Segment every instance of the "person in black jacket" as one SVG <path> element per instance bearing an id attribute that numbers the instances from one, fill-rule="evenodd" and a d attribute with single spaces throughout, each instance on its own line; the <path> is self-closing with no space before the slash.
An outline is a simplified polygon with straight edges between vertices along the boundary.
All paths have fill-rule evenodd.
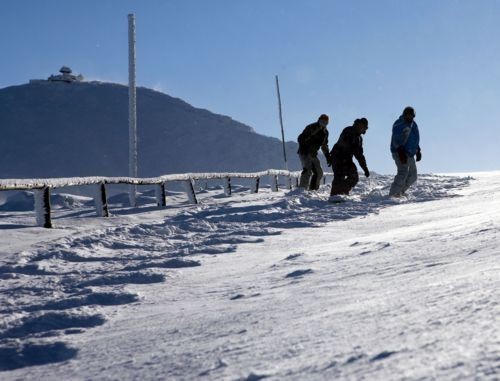
<path id="1" fill-rule="evenodd" d="M 305 128 L 298 138 L 299 147 L 298 152 L 303 169 L 300 179 L 299 187 L 304 188 L 308 188 L 311 190 L 318 190 L 323 173 L 320 162 L 317 156 L 317 152 L 321 148 L 329 166 L 331 165 L 328 143 L 328 137 L 329 133 L 327 129 L 329 118 L 327 114 L 322 114 L 318 119 L 318 121 L 307 126 Z"/>
<path id="2" fill-rule="evenodd" d="M 357 168 L 353 161 L 353 155 L 363 170 L 366 177 L 370 175 L 363 152 L 363 140 L 361 135 L 366 133 L 368 126 L 368 122 L 366 118 L 361 118 L 354 121 L 353 126 L 346 127 L 342 132 L 337 142 L 332 149 L 331 153 L 332 166 L 334 174 L 334 178 L 332 182 L 331 192 L 331 196 L 338 195 L 348 195 L 351 190 L 357 183 L 359 179 Z"/>

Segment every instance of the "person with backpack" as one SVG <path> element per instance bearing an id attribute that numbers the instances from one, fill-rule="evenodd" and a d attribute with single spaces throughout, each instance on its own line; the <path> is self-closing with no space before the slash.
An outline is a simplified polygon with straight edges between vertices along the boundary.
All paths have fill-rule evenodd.
<path id="1" fill-rule="evenodd" d="M 417 179 L 417 171 L 416 162 L 420 161 L 422 157 L 419 143 L 420 139 L 418 126 L 414 119 L 416 115 L 413 107 L 407 106 L 404 110 L 402 115 L 397 119 L 393 125 L 390 149 L 397 168 L 397 173 L 391 186 L 389 196 L 394 197 L 401 197 L 407 190 Z"/>
<path id="2" fill-rule="evenodd" d="M 335 195 L 348 195 L 351 190 L 359 181 L 358 171 L 356 166 L 353 161 L 354 156 L 363 170 L 366 177 L 370 176 L 363 150 L 363 139 L 361 135 L 365 134 L 368 128 L 368 121 L 365 117 L 355 120 L 352 126 L 344 128 L 336 144 L 334 145 L 330 154 L 334 176 L 331 189 L 331 201 L 336 201 Z"/>
<path id="3" fill-rule="evenodd" d="M 298 138 L 299 148 L 298 153 L 303 169 L 300 178 L 299 187 L 306 189 L 313 190 L 319 189 L 320 183 L 323 173 L 320 162 L 317 156 L 318 151 L 320 147 L 325 157 L 329 167 L 331 164 L 328 145 L 328 137 L 329 133 L 327 129 L 329 118 L 327 114 L 321 114 L 316 123 L 308 124 Z"/>

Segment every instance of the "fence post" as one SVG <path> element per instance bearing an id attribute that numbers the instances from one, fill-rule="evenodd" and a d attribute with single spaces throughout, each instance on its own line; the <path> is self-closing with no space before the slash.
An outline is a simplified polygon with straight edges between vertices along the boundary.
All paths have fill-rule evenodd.
<path id="1" fill-rule="evenodd" d="M 166 200 L 165 183 L 159 183 L 161 184 L 156 184 L 155 189 L 155 193 L 157 204 L 157 206 L 164 207 L 166 206 Z"/>
<path id="2" fill-rule="evenodd" d="M 253 193 L 258 193 L 259 189 L 260 181 L 260 177 L 256 177 L 255 179 L 254 186 L 252 190 Z"/>
<path id="3" fill-rule="evenodd" d="M 50 195 L 50 191 L 49 187 L 45 187 L 40 189 L 34 189 L 34 199 L 36 218 L 37 225 L 41 227 L 48 228 L 52 228 L 51 217 Z"/>
<path id="4" fill-rule="evenodd" d="M 286 185 L 287 189 L 292 190 L 292 179 L 291 175 L 287 175 L 289 176 L 286 176 Z"/>
<path id="5" fill-rule="evenodd" d="M 226 196 L 230 196 L 232 194 L 231 181 L 230 177 L 226 177 L 225 179 L 224 186 L 224 192 Z"/>
<path id="6" fill-rule="evenodd" d="M 196 196 L 196 195 L 193 184 L 193 180 L 191 179 L 187 180 L 186 180 L 182 183 L 184 183 L 185 190 L 187 194 L 189 202 L 192 204 L 197 204 L 198 202 Z"/>
<path id="7" fill-rule="evenodd" d="M 278 176 L 276 175 L 272 175 L 270 176 L 271 180 L 271 187 L 273 192 L 277 192 L 279 190 L 278 183 Z"/>
<path id="8" fill-rule="evenodd" d="M 105 182 L 101 182 L 100 184 L 96 184 L 95 194 L 94 197 L 94 201 L 96 209 L 96 213 L 98 217 L 109 217 L 109 211 L 107 201 Z"/>

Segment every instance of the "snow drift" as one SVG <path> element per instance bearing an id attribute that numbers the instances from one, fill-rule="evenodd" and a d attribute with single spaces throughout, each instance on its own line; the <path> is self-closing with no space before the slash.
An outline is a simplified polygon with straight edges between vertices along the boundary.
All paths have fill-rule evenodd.
<path id="1" fill-rule="evenodd" d="M 361 181 L 351 201 L 338 205 L 327 204 L 328 185 L 317 192 L 283 191 L 252 194 L 238 188 L 229 199 L 219 189 L 202 191 L 200 205 L 190 206 L 172 196 L 167 210 L 141 208 L 130 215 L 128 208 L 116 209 L 113 218 L 95 219 L 82 204 L 64 204 L 56 212 L 56 230 L 33 229 L 27 213 L 2 212 L 0 286 L 0 367 L 3 379 L 174 379 L 252 380 L 265 378 L 274 379 L 496 379 L 500 371 L 499 286 L 498 252 L 500 173 L 469 176 L 422 176 L 407 198 L 397 201 L 385 197 L 391 178 L 384 175 Z"/>

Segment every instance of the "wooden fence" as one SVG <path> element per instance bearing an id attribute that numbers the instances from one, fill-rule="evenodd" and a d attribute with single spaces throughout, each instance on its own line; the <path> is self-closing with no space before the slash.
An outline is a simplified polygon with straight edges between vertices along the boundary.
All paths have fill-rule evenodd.
<path id="1" fill-rule="evenodd" d="M 108 177 L 89 177 L 67 178 L 37 179 L 0 179 L 0 191 L 23 190 L 32 190 L 34 194 L 34 207 L 37 225 L 46 228 L 52 228 L 50 198 L 51 189 L 75 186 L 95 186 L 94 198 L 97 216 L 109 217 L 109 209 L 107 199 L 106 186 L 110 184 L 141 185 L 154 185 L 157 205 L 161 207 L 166 206 L 165 184 L 169 182 L 182 182 L 189 201 L 192 205 L 198 203 L 194 185 L 195 180 L 213 180 L 220 179 L 224 180 L 224 191 L 227 196 L 231 196 L 231 179 L 253 179 L 252 193 L 258 193 L 261 178 L 269 176 L 272 191 L 278 191 L 278 176 L 283 177 L 286 181 L 286 188 L 291 190 L 293 185 L 297 186 L 300 172 L 293 172 L 285 170 L 276 170 L 272 169 L 264 171 L 251 173 L 197 173 L 173 174 L 152 178 Z M 324 175 L 332 175 L 330 172 Z"/>

